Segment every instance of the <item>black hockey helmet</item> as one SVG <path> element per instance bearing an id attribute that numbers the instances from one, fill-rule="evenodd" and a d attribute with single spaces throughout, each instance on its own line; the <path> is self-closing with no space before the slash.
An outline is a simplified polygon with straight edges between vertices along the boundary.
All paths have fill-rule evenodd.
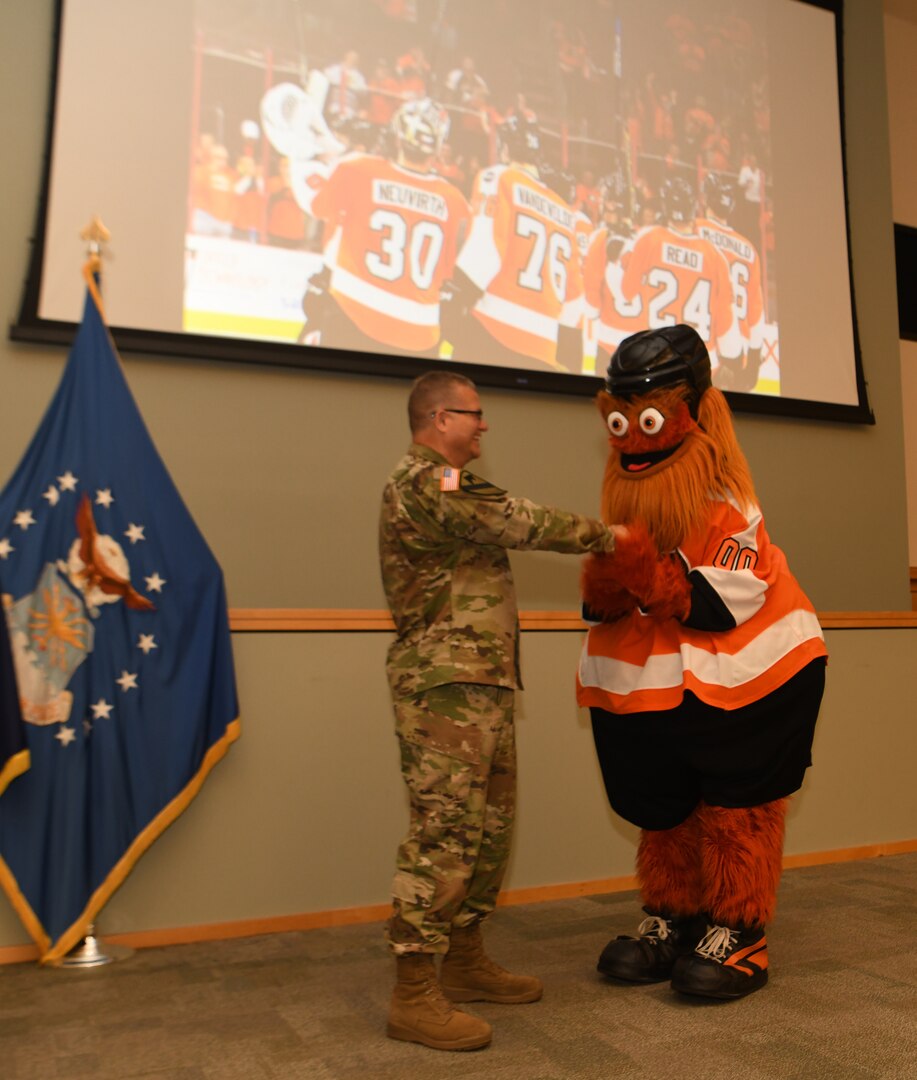
<path id="1" fill-rule="evenodd" d="M 665 218 L 670 221 L 683 222 L 693 221 L 695 214 L 695 196 L 693 186 L 683 176 L 673 176 L 667 178 L 661 186 L 660 195 Z"/>
<path id="2" fill-rule="evenodd" d="M 728 222 L 731 218 L 732 212 L 735 206 L 735 188 L 731 181 L 723 175 L 711 172 L 706 175 L 704 183 L 704 199 L 709 211 Z"/>
<path id="3" fill-rule="evenodd" d="M 665 387 L 683 384 L 690 388 L 692 392 L 688 400 L 691 415 L 696 419 L 699 400 L 712 383 L 710 358 L 703 340 L 693 328 L 684 323 L 669 327 L 638 332 L 624 339 L 611 357 L 605 381 L 607 392 L 619 397 L 637 396 Z"/>
<path id="4" fill-rule="evenodd" d="M 533 121 L 512 113 L 497 125 L 496 132 L 499 147 L 511 161 L 538 166 L 542 164 L 543 158 L 540 134 L 537 124 Z"/>

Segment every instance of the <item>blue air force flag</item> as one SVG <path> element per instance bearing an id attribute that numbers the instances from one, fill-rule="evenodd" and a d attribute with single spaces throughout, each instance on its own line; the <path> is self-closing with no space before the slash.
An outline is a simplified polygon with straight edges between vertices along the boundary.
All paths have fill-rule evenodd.
<path id="1" fill-rule="evenodd" d="M 0 496 L 0 582 L 31 765 L 0 797 L 0 882 L 46 961 L 62 956 L 83 938 L 90 923 L 142 854 L 193 799 L 207 775 L 239 734 L 238 709 L 222 572 L 185 507 L 149 435 L 127 385 L 91 280 L 82 321 L 59 387 L 21 463 Z"/>

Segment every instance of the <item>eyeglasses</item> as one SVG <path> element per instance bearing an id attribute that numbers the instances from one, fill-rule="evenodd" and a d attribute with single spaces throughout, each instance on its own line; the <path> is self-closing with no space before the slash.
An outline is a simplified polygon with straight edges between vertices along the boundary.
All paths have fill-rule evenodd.
<path id="1" fill-rule="evenodd" d="M 438 411 L 473 416 L 480 422 L 483 418 L 483 410 L 481 409 L 474 410 L 451 408 L 444 408 Z M 438 412 L 433 412 L 430 414 L 431 418 L 436 416 Z"/>

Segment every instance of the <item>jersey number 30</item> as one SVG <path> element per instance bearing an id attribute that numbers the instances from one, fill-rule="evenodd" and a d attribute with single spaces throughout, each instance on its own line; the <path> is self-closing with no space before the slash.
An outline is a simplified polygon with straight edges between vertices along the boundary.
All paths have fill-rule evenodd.
<path id="1" fill-rule="evenodd" d="M 407 272 L 413 284 L 420 290 L 427 290 L 432 286 L 444 245 L 444 235 L 442 227 L 434 221 L 423 219 L 409 226 L 407 221 L 393 210 L 377 209 L 371 215 L 369 221 L 370 228 L 381 235 L 379 252 L 367 252 L 365 256 L 366 267 L 373 276 L 388 282 L 394 282 L 402 278 Z"/>

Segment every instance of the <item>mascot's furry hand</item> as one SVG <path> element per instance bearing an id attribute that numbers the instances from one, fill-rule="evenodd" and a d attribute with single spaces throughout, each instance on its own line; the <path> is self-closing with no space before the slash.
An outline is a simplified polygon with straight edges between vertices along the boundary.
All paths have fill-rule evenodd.
<path id="1" fill-rule="evenodd" d="M 583 598 L 589 610 L 607 621 L 620 617 L 639 606 L 649 615 L 660 620 L 672 618 L 685 619 L 690 611 L 691 589 L 683 562 L 676 553 L 660 555 L 653 539 L 641 521 L 627 526 L 627 535 L 617 537 L 614 555 L 593 555 L 586 558 L 582 578 Z"/>
<path id="2" fill-rule="evenodd" d="M 604 622 L 612 622 L 628 614 L 638 606 L 638 601 L 626 588 L 619 583 L 614 575 L 614 556 L 604 554 L 587 556 L 584 560 L 581 578 L 581 590 L 586 611 L 583 616 L 588 620 L 600 620 Z"/>

